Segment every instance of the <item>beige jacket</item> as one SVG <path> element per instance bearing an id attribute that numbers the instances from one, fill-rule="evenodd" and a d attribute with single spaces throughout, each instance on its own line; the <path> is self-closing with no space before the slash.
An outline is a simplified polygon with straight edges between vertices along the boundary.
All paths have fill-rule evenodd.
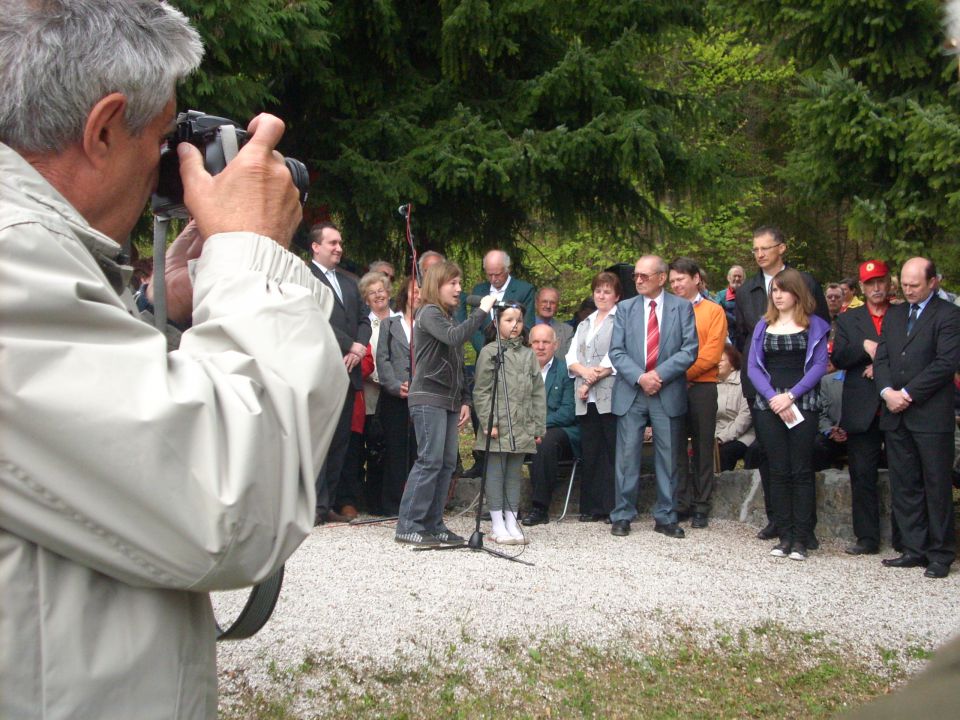
<path id="1" fill-rule="evenodd" d="M 293 552 L 312 527 L 315 479 L 340 412 L 348 379 L 327 317 L 332 300 L 301 261 L 268 239 L 245 232 L 211 236 L 194 268 L 194 327 L 183 335 L 180 350 L 167 353 L 164 336 L 132 314 L 129 293 L 118 294 L 122 271 L 114 261 L 120 247 L 96 231 L 16 153 L 0 143 L 0 719 L 121 718 L 215 718 L 217 708 L 214 626 L 208 591 L 249 585 L 267 577 Z"/>

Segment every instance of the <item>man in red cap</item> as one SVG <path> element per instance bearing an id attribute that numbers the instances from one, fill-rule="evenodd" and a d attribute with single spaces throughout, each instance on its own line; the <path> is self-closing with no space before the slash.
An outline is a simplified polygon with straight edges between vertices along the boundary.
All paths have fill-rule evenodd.
<path id="1" fill-rule="evenodd" d="M 880 463 L 883 433 L 879 428 L 880 399 L 873 376 L 873 361 L 881 335 L 884 318 L 889 307 L 890 275 L 886 263 L 880 260 L 868 260 L 859 266 L 859 278 L 865 304 L 838 315 L 831 359 L 836 367 L 844 371 L 840 426 L 847 434 L 847 449 L 851 486 L 853 527 L 857 541 L 846 549 L 847 554 L 877 554 L 880 542 L 878 480 L 878 467 Z M 900 543 L 895 525 L 893 539 L 895 547 Z"/>

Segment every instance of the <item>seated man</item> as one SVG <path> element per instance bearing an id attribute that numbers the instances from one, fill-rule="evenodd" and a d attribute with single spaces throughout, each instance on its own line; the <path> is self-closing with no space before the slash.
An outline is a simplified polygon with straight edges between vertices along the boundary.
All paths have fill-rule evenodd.
<path id="1" fill-rule="evenodd" d="M 818 431 L 814 443 L 814 470 L 818 472 L 843 462 L 847 454 L 847 433 L 840 425 L 842 406 L 842 395 L 845 372 L 837 370 L 831 362 L 828 366 L 828 374 L 823 377 L 820 384 L 820 402 L 821 406 Z"/>
<path id="2" fill-rule="evenodd" d="M 546 431 L 532 460 L 530 471 L 531 476 L 533 509 L 522 520 L 522 525 L 529 526 L 547 523 L 552 490 L 557 478 L 559 461 L 580 456 L 580 432 L 576 421 L 573 379 L 569 375 L 563 356 L 556 355 L 559 343 L 553 328 L 547 324 L 534 325 L 530 332 L 530 344 L 539 362 L 546 389 L 547 410 Z"/>

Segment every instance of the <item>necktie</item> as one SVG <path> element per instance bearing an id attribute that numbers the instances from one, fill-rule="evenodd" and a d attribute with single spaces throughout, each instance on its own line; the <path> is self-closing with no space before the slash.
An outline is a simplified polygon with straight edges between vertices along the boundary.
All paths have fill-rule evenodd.
<path id="1" fill-rule="evenodd" d="M 339 299 L 342 304 L 343 302 L 343 297 L 341 289 L 334 270 L 327 270 L 326 274 L 331 285 Z"/>
<path id="2" fill-rule="evenodd" d="M 912 304 L 907 324 L 907 333 L 909 336 L 917 320 L 918 314 L 918 304 Z"/>
<path id="3" fill-rule="evenodd" d="M 656 301 L 650 301 L 650 312 L 647 325 L 646 342 L 646 371 L 652 371 L 656 366 L 659 350 L 659 343 L 660 337 L 659 326 L 656 314 Z"/>

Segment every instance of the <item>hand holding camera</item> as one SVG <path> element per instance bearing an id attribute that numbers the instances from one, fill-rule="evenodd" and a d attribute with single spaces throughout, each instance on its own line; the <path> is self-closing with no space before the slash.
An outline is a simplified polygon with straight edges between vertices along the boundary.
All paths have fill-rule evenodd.
<path id="1" fill-rule="evenodd" d="M 223 171 L 213 176 L 207 172 L 201 152 L 189 142 L 182 142 L 177 145 L 185 204 L 196 219 L 200 233 L 205 238 L 220 232 L 249 231 L 270 237 L 286 248 L 302 217 L 299 195 L 282 156 L 274 149 L 285 131 L 281 119 L 262 113 L 249 124 L 250 138 Z"/>

